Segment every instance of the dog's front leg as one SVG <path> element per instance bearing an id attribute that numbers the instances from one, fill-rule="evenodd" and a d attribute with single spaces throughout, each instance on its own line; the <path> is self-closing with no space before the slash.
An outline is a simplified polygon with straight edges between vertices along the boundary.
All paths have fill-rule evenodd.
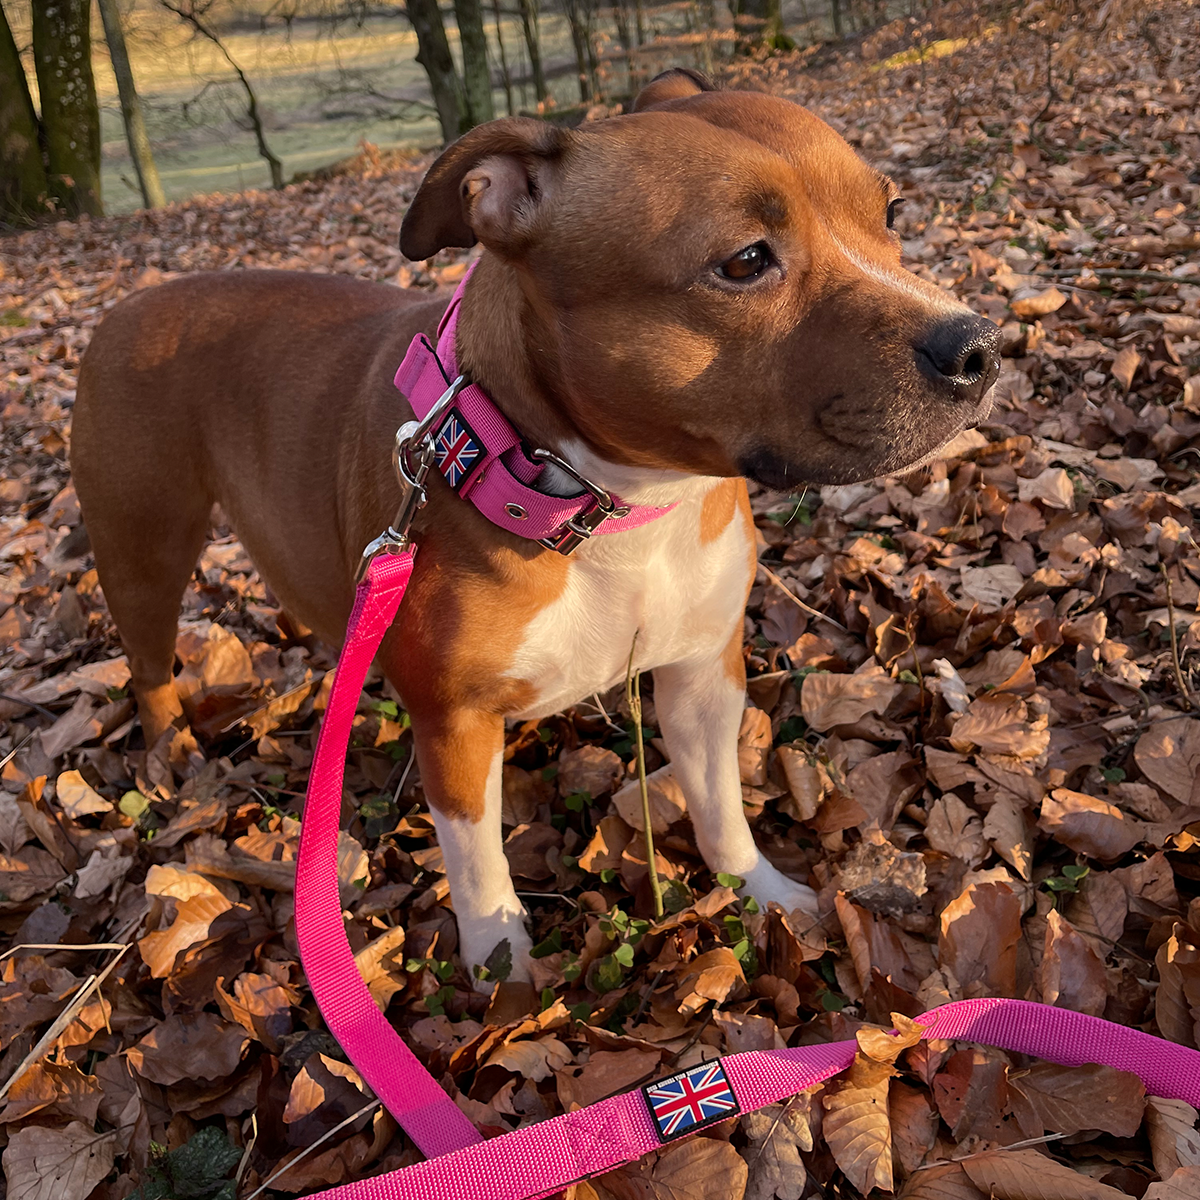
<path id="1" fill-rule="evenodd" d="M 787 877 L 769 863 L 756 846 L 743 809 L 737 751 L 738 732 L 745 703 L 745 680 L 740 627 L 729 650 L 722 656 L 655 668 L 655 706 L 677 780 L 685 795 L 699 850 L 711 870 L 740 876 L 745 882 L 742 894 L 753 897 L 764 907 L 774 901 L 788 913 L 800 909 L 812 915 L 817 910 L 814 890 Z"/>
<path id="2" fill-rule="evenodd" d="M 424 790 L 430 805 L 443 857 L 459 933 L 459 952 L 472 978 L 500 943 L 507 939 L 512 953 L 511 980 L 529 980 L 527 953 L 533 945 L 525 927 L 525 912 L 516 894 L 503 847 L 501 819 L 504 722 L 500 715 L 453 708 L 432 717 L 411 713 L 416 750 Z"/>

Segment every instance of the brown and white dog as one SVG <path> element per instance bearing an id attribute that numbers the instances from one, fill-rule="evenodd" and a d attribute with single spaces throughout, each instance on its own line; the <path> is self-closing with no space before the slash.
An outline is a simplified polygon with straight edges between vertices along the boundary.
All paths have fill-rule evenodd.
<path id="1" fill-rule="evenodd" d="M 420 548 L 412 584 L 379 660 L 411 716 L 422 783 L 434 814 L 468 970 L 508 938 L 520 978 L 530 941 L 501 845 L 501 771 L 505 720 L 549 714 L 622 681 L 635 632 L 638 668 L 654 670 L 656 710 L 706 863 L 741 877 L 760 904 L 812 910 L 814 892 L 775 869 L 757 849 L 742 808 L 735 740 L 745 702 L 742 611 L 755 570 L 755 538 L 743 476 L 777 489 L 866 479 L 928 461 L 950 437 L 986 414 L 998 364 L 996 327 L 902 268 L 892 218 L 897 190 L 815 115 L 776 96 L 713 89 L 689 72 L 672 71 L 648 85 L 629 114 L 572 132 L 526 118 L 480 125 L 446 150 L 429 171 L 404 221 L 400 246 L 413 260 L 480 241 L 485 250 L 462 300 L 457 360 L 531 444 L 551 450 L 627 502 L 676 506 L 644 527 L 584 542 L 569 558 L 500 530 L 437 478 L 416 526 Z M 398 498 L 389 455 L 396 427 L 412 415 L 391 380 L 412 336 L 434 331 L 446 301 L 337 276 L 259 271 L 194 275 L 130 297 L 104 319 L 83 362 L 71 444 L 74 475 L 106 599 L 126 647 L 147 744 L 184 719 L 172 678 L 179 603 L 218 502 L 286 611 L 333 645 L 343 639 L 360 551 L 391 520 Z"/>

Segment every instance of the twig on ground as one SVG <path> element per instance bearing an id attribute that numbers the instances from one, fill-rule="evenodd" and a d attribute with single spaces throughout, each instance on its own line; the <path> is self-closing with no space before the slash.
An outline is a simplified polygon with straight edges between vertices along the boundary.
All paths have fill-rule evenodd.
<path id="1" fill-rule="evenodd" d="M 1171 654 L 1174 674 L 1180 697 L 1186 710 L 1192 712 L 1193 706 L 1183 673 L 1178 647 L 1171 579 L 1164 564 L 1160 563 L 1160 568 L 1165 582 Z"/>
<path id="2" fill-rule="evenodd" d="M 1161 272 L 1146 271 L 1134 269 L 1082 267 L 1078 268 L 1052 268 L 1035 273 L 1066 278 L 1091 275 L 1101 278 L 1123 279 L 1167 283 L 1178 285 L 1193 283 L 1200 283 L 1200 276 L 1177 276 Z"/>
<path id="3" fill-rule="evenodd" d="M 280 1168 L 247 1197 L 246 1200 L 256 1200 L 274 1181 L 282 1176 L 292 1167 L 308 1156 L 342 1129 L 349 1125 L 379 1106 L 381 1102 L 375 1098 L 327 1132 Z"/>
<path id="4" fill-rule="evenodd" d="M 108 950 L 127 950 L 127 943 L 103 942 L 100 943 L 73 944 L 55 943 L 51 944 L 37 943 L 23 943 L 12 947 L 0 955 L 0 962 L 23 950 L 56 950 L 80 952 Z"/>
<path id="5" fill-rule="evenodd" d="M 634 737 L 643 817 L 649 881 L 653 900 L 655 919 L 661 919 L 664 914 L 663 898 L 656 865 L 645 765 L 645 757 L 640 690 L 640 671 L 635 671 L 633 665 L 637 636 L 635 631 L 628 661 L 626 679 L 626 694 L 634 729 Z"/>
<path id="6" fill-rule="evenodd" d="M 758 567 L 768 578 L 775 585 L 799 607 L 804 611 L 812 616 L 827 622 L 843 632 L 848 632 L 845 627 L 833 618 L 800 600 L 787 586 L 783 580 L 764 564 L 759 562 Z"/>
<path id="7" fill-rule="evenodd" d="M 99 975 L 90 975 L 78 989 L 67 1006 L 25 1057 L 5 1083 L 0 1088 L 0 1100 L 2 1100 L 27 1071 L 46 1054 L 61 1035 L 74 1021 L 90 997 L 103 983 L 119 963 L 133 942 L 121 943 L 120 951 Z"/>

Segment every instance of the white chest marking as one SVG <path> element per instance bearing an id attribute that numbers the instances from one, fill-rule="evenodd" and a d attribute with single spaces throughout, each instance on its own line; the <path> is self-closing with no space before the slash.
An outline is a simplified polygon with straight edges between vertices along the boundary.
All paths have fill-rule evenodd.
<path id="1" fill-rule="evenodd" d="M 633 639 L 637 633 L 636 667 L 642 669 L 719 656 L 742 619 L 751 549 L 745 524 L 739 511 L 712 541 L 701 543 L 701 513 L 706 493 L 727 481 L 694 478 L 684 489 L 671 489 L 678 504 L 672 512 L 636 530 L 593 538 L 573 554 L 566 586 L 559 598 L 530 621 L 507 675 L 533 684 L 538 698 L 520 717 L 527 718 L 549 714 L 623 681 Z"/>

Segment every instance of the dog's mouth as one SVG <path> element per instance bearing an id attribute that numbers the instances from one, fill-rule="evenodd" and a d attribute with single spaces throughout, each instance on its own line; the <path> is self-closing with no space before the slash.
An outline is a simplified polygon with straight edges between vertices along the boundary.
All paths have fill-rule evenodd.
<path id="1" fill-rule="evenodd" d="M 821 462 L 795 460 L 768 446 L 756 447 L 741 457 L 738 467 L 744 476 L 773 491 L 797 492 L 806 487 L 856 483 L 892 475 L 903 475 L 936 461 L 945 447 L 961 433 L 986 421 L 992 410 L 992 389 L 989 388 L 968 418 L 949 425 L 930 448 L 911 457 L 897 456 L 892 445 L 868 447 L 841 437 L 827 437 L 833 448 L 849 451 L 853 457 L 848 458 L 844 465 L 828 460 Z"/>

